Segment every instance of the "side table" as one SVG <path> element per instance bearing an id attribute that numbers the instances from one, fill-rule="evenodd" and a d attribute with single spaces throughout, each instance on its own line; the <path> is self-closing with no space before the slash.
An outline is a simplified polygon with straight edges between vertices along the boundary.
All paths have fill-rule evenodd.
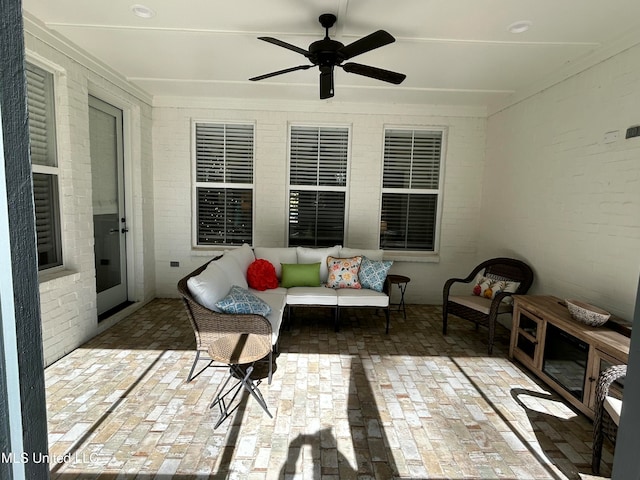
<path id="1" fill-rule="evenodd" d="M 406 319 L 406 310 L 404 298 L 405 292 L 408 284 L 411 280 L 409 277 L 401 275 L 393 274 L 386 276 L 391 285 L 398 285 L 400 292 L 401 297 L 398 306 L 398 312 L 402 309 L 405 321 Z"/>

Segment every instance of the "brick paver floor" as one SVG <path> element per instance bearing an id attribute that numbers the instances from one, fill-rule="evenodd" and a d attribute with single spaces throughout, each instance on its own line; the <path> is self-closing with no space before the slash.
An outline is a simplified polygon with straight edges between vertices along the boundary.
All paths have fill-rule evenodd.
<path id="1" fill-rule="evenodd" d="M 239 396 L 240 408 L 215 431 L 218 410 L 208 408 L 229 368 L 207 368 L 189 384 L 185 382 L 194 357 L 194 338 L 180 299 L 157 299 L 46 369 L 51 474 L 52 479 L 144 479 L 179 480 L 211 478 L 253 480 L 276 479 L 330 480 L 345 479 L 519 479 L 576 479 L 590 471 L 591 420 L 575 412 L 523 368 L 507 359 L 508 330 L 499 333 L 493 356 L 486 356 L 486 332 L 454 317 L 449 321 L 449 335 L 442 336 L 440 306 L 407 305 L 407 319 L 394 311 L 389 335 L 384 335 L 384 316 L 372 309 L 343 310 L 341 331 L 335 333 L 330 309 L 297 309 L 290 329 L 283 330 L 272 385 L 259 385 L 274 419 L 269 418 L 252 397 Z M 602 471 L 609 474 L 612 460 L 611 446 L 605 443 Z"/>

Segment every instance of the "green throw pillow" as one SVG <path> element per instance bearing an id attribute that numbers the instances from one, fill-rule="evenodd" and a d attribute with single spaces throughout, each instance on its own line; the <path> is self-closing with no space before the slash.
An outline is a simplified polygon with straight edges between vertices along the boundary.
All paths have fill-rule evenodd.
<path id="1" fill-rule="evenodd" d="M 287 288 L 299 286 L 320 286 L 320 262 L 315 263 L 305 264 L 281 264 L 282 268 L 281 279 L 281 287 Z"/>

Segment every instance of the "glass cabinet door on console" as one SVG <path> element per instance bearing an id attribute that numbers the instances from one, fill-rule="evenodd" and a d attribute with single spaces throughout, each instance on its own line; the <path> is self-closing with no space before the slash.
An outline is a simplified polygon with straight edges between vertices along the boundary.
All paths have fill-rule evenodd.
<path id="1" fill-rule="evenodd" d="M 585 342 L 552 324 L 548 324 L 546 330 L 542 371 L 573 396 L 581 402 L 585 400 L 585 384 L 589 349 L 589 345 Z"/>
<path id="2" fill-rule="evenodd" d="M 595 396 L 595 392 L 599 374 L 603 371 L 612 366 L 624 364 L 625 363 L 597 349 L 593 349 L 594 353 L 590 366 L 588 382 L 589 391 L 587 395 L 589 408 L 594 409 L 596 397 Z M 624 387 L 624 377 L 613 382 L 609 390 L 609 395 L 622 400 L 622 395 Z"/>
<path id="3" fill-rule="evenodd" d="M 516 306 L 513 317 L 513 330 L 518 333 L 511 336 L 510 355 L 516 358 L 526 365 L 537 369 L 540 365 L 542 352 L 542 348 L 541 344 L 544 337 L 545 322 L 534 314 L 526 310 Z"/>

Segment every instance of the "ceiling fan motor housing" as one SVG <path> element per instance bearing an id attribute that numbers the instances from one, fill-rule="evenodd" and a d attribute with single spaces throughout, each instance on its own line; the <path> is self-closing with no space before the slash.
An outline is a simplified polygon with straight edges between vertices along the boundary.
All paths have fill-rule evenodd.
<path id="1" fill-rule="evenodd" d="M 313 64 L 318 65 L 330 66 L 339 65 L 345 58 L 339 54 L 339 50 L 344 46 L 341 42 L 327 38 L 312 43 L 307 50 L 310 52 L 309 59 Z"/>

